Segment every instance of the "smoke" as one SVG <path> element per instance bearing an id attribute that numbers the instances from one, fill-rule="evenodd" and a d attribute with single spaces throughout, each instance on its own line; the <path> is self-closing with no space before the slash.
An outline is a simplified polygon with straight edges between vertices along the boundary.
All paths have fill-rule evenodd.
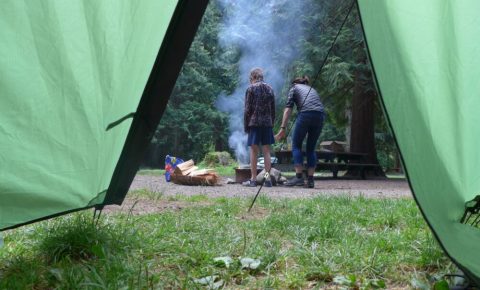
<path id="1" fill-rule="evenodd" d="M 246 88 L 249 84 L 249 71 L 255 67 L 261 67 L 264 71 L 266 82 L 272 86 L 276 95 L 276 102 L 280 99 L 280 90 L 286 84 L 285 75 L 294 59 L 299 57 L 300 48 L 303 31 L 301 21 L 304 7 L 308 1 L 274 0 L 217 0 L 226 13 L 219 37 L 221 46 L 225 48 L 236 48 L 240 50 L 241 55 L 239 63 L 239 77 L 238 86 L 232 94 L 219 96 L 216 104 L 218 109 L 229 114 L 230 118 L 229 124 L 230 128 L 229 146 L 235 151 L 237 160 L 242 164 L 248 164 L 249 157 L 247 147 L 247 136 L 244 132 L 243 123 L 244 100 Z M 277 118 L 281 118 L 281 113 L 277 111 Z"/>

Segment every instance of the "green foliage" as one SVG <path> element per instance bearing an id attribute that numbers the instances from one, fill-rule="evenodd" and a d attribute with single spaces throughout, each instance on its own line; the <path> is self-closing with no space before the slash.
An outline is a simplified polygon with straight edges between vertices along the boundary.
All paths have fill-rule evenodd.
<path id="1" fill-rule="evenodd" d="M 321 140 L 346 140 L 345 134 L 352 108 L 351 102 L 354 88 L 358 88 L 364 92 L 376 91 L 373 84 L 371 68 L 368 62 L 358 12 L 354 7 L 318 79 L 313 85 L 320 92 L 328 114 Z M 348 1 L 323 1 L 312 3 L 311 9 L 307 10 L 303 16 L 306 20 L 305 24 L 310 30 L 302 41 L 304 45 L 304 57 L 296 62 L 292 69 L 292 74 L 299 75 L 307 74 L 313 77 L 319 68 L 352 2 Z M 376 138 L 377 157 L 381 165 L 386 168 L 392 168 L 395 164 L 396 149 L 393 140 L 389 134 L 389 130 L 378 100 L 375 104 L 375 131 L 380 138 Z"/>
<path id="2" fill-rule="evenodd" d="M 203 161 L 205 165 L 210 167 L 221 166 L 226 166 L 231 165 L 234 161 L 232 157 L 229 152 L 228 152 L 222 151 L 224 152 L 208 152 L 205 156 L 203 160 Z"/>
<path id="3" fill-rule="evenodd" d="M 125 285 L 138 285 L 145 284 L 145 274 L 138 272 L 140 265 L 130 263 L 131 252 L 140 250 L 140 239 L 136 234 L 138 230 L 133 226 L 130 219 L 122 217 L 117 218 L 114 223 L 102 220 L 95 226 L 90 212 L 67 216 L 16 230 L 7 235 L 7 247 L 0 250 L 0 289 L 51 289 L 55 288 L 66 289 L 118 289 Z M 130 272 L 134 275 L 124 275 Z"/>
<path id="4" fill-rule="evenodd" d="M 235 169 L 238 165 L 236 161 L 232 157 L 230 153 L 225 151 L 220 152 L 208 152 L 205 156 L 202 162 L 197 165 L 201 168 L 208 168 L 213 169 L 221 176 L 234 176 L 235 172 Z"/>
<path id="5" fill-rule="evenodd" d="M 345 141 L 345 133 L 344 131 L 340 131 L 334 126 L 329 122 L 327 121 L 324 125 L 321 136 L 320 135 L 320 140 L 328 140 Z"/>
<path id="6" fill-rule="evenodd" d="M 137 175 L 142 175 L 157 176 L 161 176 L 165 175 L 165 170 L 163 169 L 140 169 L 137 173 Z"/>
<path id="7" fill-rule="evenodd" d="M 389 170 L 395 168 L 396 164 L 396 158 L 399 158 L 397 154 L 397 150 L 392 135 L 388 133 L 375 133 L 375 139 L 377 151 L 377 155 L 379 163 L 384 169 Z"/>
<path id="8" fill-rule="evenodd" d="M 112 232 L 105 230 L 98 231 L 91 218 L 88 218 L 84 215 L 78 215 L 65 221 L 52 227 L 43 233 L 42 241 L 39 246 L 40 255 L 45 257 L 48 264 L 61 262 L 66 259 L 77 261 L 92 259 L 97 258 L 102 258 L 106 255 L 105 250 L 113 247 L 121 247 L 121 245 L 116 243 L 109 245 L 102 245 L 106 241 L 112 241 L 109 236 Z"/>
<path id="9" fill-rule="evenodd" d="M 220 150 L 228 149 L 227 143 L 228 137 L 228 120 L 226 115 L 218 111 L 215 107 L 215 101 L 222 92 L 230 92 L 235 88 L 237 79 L 237 63 L 239 55 L 235 49 L 225 50 L 218 45 L 218 35 L 222 14 L 213 0 L 208 7 L 176 84 L 172 94 L 166 111 L 154 136 L 148 153 L 145 159 L 145 165 L 161 167 L 164 159 L 167 154 L 185 159 L 201 160 L 205 154 L 213 147 Z"/>
<path id="10" fill-rule="evenodd" d="M 343 197 L 284 200 L 273 200 L 262 196 L 250 215 L 244 212 L 251 200 L 226 198 L 210 199 L 203 195 L 185 198 L 185 196 L 152 198 L 149 202 L 164 208 L 170 203 L 182 203 L 182 211 L 165 210 L 133 217 L 123 213 L 106 213 L 98 226 L 93 226 L 90 212 L 60 218 L 6 232 L 4 247 L 0 249 L 0 289 L 197 289 L 205 282 L 222 282 L 225 288 L 241 288 L 250 289 L 323 288 L 348 287 L 363 289 L 425 287 L 445 289 L 446 283 L 437 278 L 454 271 L 451 263 L 436 243 L 413 200 L 397 199 L 392 200 Z M 149 198 L 149 194 L 142 193 L 142 198 Z"/>
<path id="11" fill-rule="evenodd" d="M 363 45 L 363 39 L 355 9 L 351 13 L 346 24 L 342 30 L 318 80 L 313 85 L 321 94 L 330 117 L 329 121 L 341 131 L 349 124 L 345 111 L 349 108 L 355 82 L 354 77 L 355 72 L 361 68 L 361 62 L 366 56 Z M 305 16 L 308 21 L 306 25 L 309 29 L 304 40 L 304 58 L 295 63 L 293 70 L 296 75 L 307 74 L 313 78 L 317 73 L 342 23 L 352 1 L 330 1 L 312 3 L 313 8 L 305 12 Z M 365 66 L 363 74 L 370 74 L 369 68 Z"/>
<path id="12" fill-rule="evenodd" d="M 228 116 L 216 109 L 215 102 L 219 95 L 231 93 L 236 87 L 238 82 L 240 51 L 237 47 L 223 47 L 219 45 L 218 37 L 223 17 L 229 13 L 230 6 L 223 7 L 211 0 L 176 84 L 166 111 L 157 129 L 143 165 L 154 167 L 163 167 L 163 161 L 166 154 L 199 161 L 210 151 L 223 151 L 230 150 L 228 144 L 229 129 Z M 374 90 L 371 73 L 366 54 L 357 11 L 355 6 L 319 78 L 313 85 L 319 91 L 327 111 L 327 119 L 322 136 L 322 140 L 346 140 L 345 130 L 349 124 L 348 118 L 354 86 L 359 85 L 364 92 Z M 286 80 L 283 88 L 275 94 L 285 97 L 294 76 L 308 75 L 313 79 L 334 39 L 352 1 L 325 0 L 327 1 L 309 1 L 310 8 L 303 10 L 302 23 L 306 30 L 304 34 L 300 33 L 293 38 L 301 52 L 291 65 L 284 68 Z M 384 167 L 390 167 L 393 147 L 392 138 L 378 141 L 378 158 Z M 388 129 L 380 107 L 377 102 L 375 116 L 376 133 L 387 134 Z M 287 21 L 281 4 L 276 7 L 276 22 Z M 273 63 L 283 55 L 282 50 L 286 47 L 277 47 L 271 50 Z M 281 96 L 281 101 L 277 103 L 277 111 L 282 112 L 286 98 Z M 275 132 L 280 125 L 280 113 L 275 126 Z"/>

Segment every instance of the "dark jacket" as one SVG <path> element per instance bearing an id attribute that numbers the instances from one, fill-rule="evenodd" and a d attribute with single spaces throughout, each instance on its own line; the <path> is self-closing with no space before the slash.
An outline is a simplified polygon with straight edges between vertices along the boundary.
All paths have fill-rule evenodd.
<path id="1" fill-rule="evenodd" d="M 249 86 L 246 91 L 245 97 L 244 126 L 245 132 L 249 132 L 249 127 L 273 127 L 275 119 L 275 98 L 273 90 L 269 85 L 264 82 L 260 81 Z"/>

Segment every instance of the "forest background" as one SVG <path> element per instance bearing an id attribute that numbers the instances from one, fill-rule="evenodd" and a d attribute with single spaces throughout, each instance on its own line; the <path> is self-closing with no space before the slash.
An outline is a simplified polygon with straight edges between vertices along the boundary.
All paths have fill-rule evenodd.
<path id="1" fill-rule="evenodd" d="M 239 1 L 218 0 L 210 2 L 170 99 L 168 106 L 157 129 L 143 163 L 145 167 L 162 168 L 166 154 L 201 161 L 209 151 L 226 151 L 235 154 L 229 141 L 236 120 L 228 111 L 222 108 L 221 99 L 245 90 L 244 84 L 248 77 L 242 70 L 242 60 L 247 55 L 262 49 L 268 53 L 268 63 L 282 73 L 282 81 L 276 87 L 277 103 L 277 120 L 274 131 L 278 129 L 291 80 L 297 76 L 307 75 L 314 79 L 351 6 L 351 1 L 326 0 L 322 1 L 308 1 L 294 7 L 289 0 L 268 1 L 271 6 L 265 7 L 265 1 L 248 0 L 248 9 L 244 9 Z M 398 155 L 378 98 L 372 76 L 356 6 L 352 10 L 336 41 L 325 65 L 313 85 L 320 94 L 327 112 L 327 117 L 320 140 L 333 140 L 346 141 L 350 151 L 369 153 L 369 163 L 379 163 L 387 170 L 399 167 Z M 287 39 L 286 44 L 273 47 L 260 47 L 253 52 L 246 49 L 242 42 L 250 42 L 249 35 L 239 41 L 225 41 L 225 35 L 232 35 L 232 21 L 242 9 L 247 13 L 269 11 L 269 24 L 274 30 L 272 39 L 278 40 Z M 237 104 L 232 110 L 242 112 L 244 108 Z M 262 21 L 267 17 L 256 19 L 246 16 L 253 21 Z M 267 68 L 265 81 L 269 82 L 269 72 Z M 276 144 L 273 149 L 278 150 L 280 145 Z M 259 42 L 258 46 L 270 44 Z"/>

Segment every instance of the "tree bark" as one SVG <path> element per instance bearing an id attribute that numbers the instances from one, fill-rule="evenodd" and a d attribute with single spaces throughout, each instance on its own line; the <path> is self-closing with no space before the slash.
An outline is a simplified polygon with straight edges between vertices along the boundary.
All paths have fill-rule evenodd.
<path id="1" fill-rule="evenodd" d="M 372 78 L 362 79 L 361 71 L 355 71 L 355 81 L 354 92 L 352 100 L 351 132 L 350 139 L 350 151 L 357 153 L 366 153 L 367 155 L 363 162 L 370 164 L 379 164 L 375 144 L 375 135 L 374 127 L 375 121 L 374 117 L 375 107 L 375 101 L 377 101 L 377 97 L 374 90 L 365 90 L 366 87 L 373 87 L 373 85 L 369 86 L 365 86 L 365 82 L 372 82 Z M 383 172 L 370 170 L 365 171 L 367 176 L 385 176 Z M 360 170 L 353 169 L 348 171 L 346 175 L 351 176 L 360 176 Z"/>
<path id="2" fill-rule="evenodd" d="M 395 170 L 397 173 L 404 174 L 403 166 L 401 161 L 400 154 L 398 151 L 399 150 L 396 150 L 395 157 Z"/>
<path id="3" fill-rule="evenodd" d="M 224 141 L 220 138 L 217 138 L 215 141 L 215 151 L 218 152 L 224 151 L 223 142 Z"/>

